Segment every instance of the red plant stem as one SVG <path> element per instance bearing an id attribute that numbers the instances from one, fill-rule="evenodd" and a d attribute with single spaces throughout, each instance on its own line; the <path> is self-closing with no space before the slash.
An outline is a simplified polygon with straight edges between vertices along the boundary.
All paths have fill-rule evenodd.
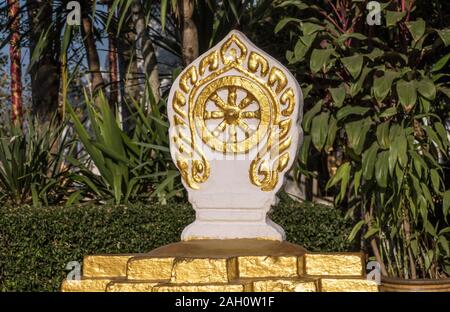
<path id="1" fill-rule="evenodd" d="M 414 0 L 411 0 L 410 3 L 408 10 L 407 17 L 406 16 L 406 21 L 409 21 L 411 10 L 412 12 L 412 7 L 414 3 Z"/>
<path id="2" fill-rule="evenodd" d="M 336 15 L 339 19 L 341 22 L 342 24 L 342 18 L 340 14 L 339 13 L 339 12 L 336 7 L 331 1 L 332 0 L 327 0 L 327 1 L 332 8 Z"/>
<path id="3" fill-rule="evenodd" d="M 323 11 L 319 11 L 319 13 L 332 23 L 337 29 L 343 33 L 345 32 L 345 30 L 337 24 L 337 22 L 330 17 L 327 13 Z"/>
<path id="4" fill-rule="evenodd" d="M 20 43 L 19 20 L 19 0 L 8 0 L 8 15 L 11 21 L 10 28 L 11 32 L 9 53 L 10 55 L 11 95 L 11 105 L 12 119 L 14 123 L 19 124 L 21 120 L 23 112 L 22 111 L 22 93 L 21 70 L 21 54 Z"/>

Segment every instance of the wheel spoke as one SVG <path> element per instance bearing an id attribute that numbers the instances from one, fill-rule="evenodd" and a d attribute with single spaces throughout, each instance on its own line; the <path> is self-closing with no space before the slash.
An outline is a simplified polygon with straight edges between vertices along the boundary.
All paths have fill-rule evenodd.
<path id="1" fill-rule="evenodd" d="M 228 97 L 227 101 L 229 106 L 236 106 L 236 87 L 229 87 L 228 90 Z"/>
<path id="2" fill-rule="evenodd" d="M 224 112 L 222 111 L 205 111 L 204 114 L 204 119 L 219 119 L 224 118 Z"/>
<path id="3" fill-rule="evenodd" d="M 260 110 L 256 110 L 258 111 L 250 111 L 242 112 L 241 114 L 242 118 L 253 119 L 260 119 Z"/>
<path id="4" fill-rule="evenodd" d="M 230 137 L 232 142 L 237 142 L 237 134 L 236 125 L 232 124 L 234 125 L 230 125 L 229 130 Z"/>
<path id="5" fill-rule="evenodd" d="M 246 122 L 245 122 L 241 120 L 238 123 L 238 127 L 245 133 L 245 137 L 248 138 L 250 136 L 250 132 L 251 130 Z"/>
<path id="6" fill-rule="evenodd" d="M 213 92 L 215 93 L 211 94 L 210 98 L 215 104 L 217 106 L 223 110 L 225 110 L 227 108 L 227 104 L 223 101 L 217 93 L 218 92 Z"/>
<path id="7" fill-rule="evenodd" d="M 249 104 L 251 104 L 254 100 L 253 96 L 251 94 L 247 93 L 247 95 L 244 99 L 243 98 L 239 104 L 239 108 L 242 109 L 246 108 Z"/>
<path id="8" fill-rule="evenodd" d="M 224 120 L 212 131 L 213 135 L 217 137 L 220 133 L 221 131 L 222 133 L 225 129 L 227 124 L 225 120 Z"/>

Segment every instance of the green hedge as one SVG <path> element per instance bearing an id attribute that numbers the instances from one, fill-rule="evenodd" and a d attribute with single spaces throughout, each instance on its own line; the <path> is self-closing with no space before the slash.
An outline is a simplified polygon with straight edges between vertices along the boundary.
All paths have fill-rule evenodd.
<path id="1" fill-rule="evenodd" d="M 37 208 L 28 207 L 12 208 L 0 207 L 0 291 L 54 291 L 59 289 L 61 282 L 66 275 L 65 265 L 70 261 L 81 261 L 84 255 L 104 253 L 137 253 L 146 252 L 159 246 L 178 241 L 183 228 L 194 220 L 194 212 L 188 203 L 172 203 L 165 206 L 141 204 L 135 204 L 127 206 L 88 206 Z M 346 238 L 351 227 L 336 209 L 315 205 L 302 205 L 285 199 L 273 212 L 273 219 L 286 229 L 288 240 L 302 245 L 311 250 L 334 251 L 348 250 L 350 246 Z"/>

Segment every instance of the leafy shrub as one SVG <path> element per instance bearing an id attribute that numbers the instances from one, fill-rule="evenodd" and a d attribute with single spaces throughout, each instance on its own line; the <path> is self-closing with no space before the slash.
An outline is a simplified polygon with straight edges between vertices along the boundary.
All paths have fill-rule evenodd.
<path id="1" fill-rule="evenodd" d="M 163 245 L 179 241 L 182 229 L 194 219 L 194 212 L 188 203 L 170 203 L 165 206 L 154 204 L 136 204 L 125 206 L 102 205 L 104 206 L 84 205 L 68 207 L 55 207 L 35 208 L 26 206 L 13 208 L 3 207 L 0 211 L 0 291 L 57 291 L 68 272 L 64 268 L 69 261 L 82 261 L 84 255 L 106 253 L 143 253 Z M 285 199 L 274 210 L 272 218 L 286 229 L 288 240 L 304 246 L 310 250 L 333 250 L 338 251 L 347 250 L 350 246 L 346 239 L 351 228 L 336 209 L 309 204 L 304 205 Z"/>
<path id="2" fill-rule="evenodd" d="M 302 84 L 306 110 L 303 121 L 305 136 L 300 158 L 304 167 L 313 149 L 322 154 L 335 154 L 341 164 L 327 186 L 336 190 L 335 202 L 345 203 L 356 218 L 360 219 L 350 237 L 361 235 L 368 240 L 384 275 L 403 278 L 434 278 L 447 277 L 450 273 L 450 258 L 448 217 L 450 213 L 450 191 L 445 189 L 442 166 L 438 162 L 449 152 L 450 144 L 440 113 L 448 112 L 450 93 L 447 64 L 450 59 L 450 28 L 434 28 L 416 14 L 415 2 L 384 0 L 380 2 L 383 22 L 379 25 L 369 26 L 365 23 L 366 1 L 329 1 L 296 0 L 276 2 L 280 10 L 285 10 L 286 16 L 280 20 L 275 30 L 291 37 L 291 48 L 286 53 L 286 58 Z"/>
<path id="3" fill-rule="evenodd" d="M 88 130 L 72 107 L 68 105 L 68 110 L 79 140 L 83 146 L 85 157 L 71 158 L 71 162 L 77 170 L 71 176 L 74 183 L 83 186 L 69 199 L 74 202 L 87 196 L 91 198 L 110 201 L 114 200 L 115 204 L 127 203 L 131 200 L 138 201 L 148 197 L 149 192 L 164 202 L 169 198 L 176 195 L 181 195 L 181 186 L 178 179 L 179 173 L 175 168 L 170 158 L 168 136 L 168 125 L 160 113 L 161 107 L 167 107 L 163 99 L 158 104 L 150 100 L 152 107 L 151 112 L 147 113 L 143 105 L 134 104 L 134 113 L 128 122 L 134 125 L 131 131 L 122 130 L 118 118 L 110 107 L 104 95 L 100 94 L 96 100 L 92 101 L 86 96 L 86 109 L 92 134 Z M 92 171 L 92 163 L 97 167 L 99 175 Z M 146 97 L 142 98 L 142 104 L 146 104 Z"/>
<path id="4" fill-rule="evenodd" d="M 67 136 L 67 132 L 63 131 L 65 124 L 57 126 L 50 124 L 39 124 L 38 120 L 27 115 L 23 127 L 12 122 L 0 124 L 0 202 L 18 205 L 26 204 L 41 205 L 52 205 L 59 204 L 69 191 L 67 187 L 67 178 L 70 167 L 64 162 L 64 156 L 72 151 L 74 146 Z"/>

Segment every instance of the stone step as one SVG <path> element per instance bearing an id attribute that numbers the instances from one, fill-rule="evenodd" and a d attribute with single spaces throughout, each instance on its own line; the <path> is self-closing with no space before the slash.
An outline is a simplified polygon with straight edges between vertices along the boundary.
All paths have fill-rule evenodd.
<path id="1" fill-rule="evenodd" d="M 378 292 L 379 290 L 378 286 L 375 281 L 368 280 L 364 277 L 357 278 L 349 276 L 350 277 L 340 276 L 329 276 L 325 277 L 321 277 L 319 283 L 320 287 L 320 291 L 325 292 Z"/>
<path id="2" fill-rule="evenodd" d="M 83 275 L 81 281 L 65 281 L 62 286 L 62 291 L 175 291 L 184 289 L 196 291 L 200 289 L 222 289 L 266 291 L 376 291 L 378 287 L 364 278 L 364 259 L 362 253 L 311 253 L 296 245 L 285 242 L 250 240 L 210 240 L 181 242 L 164 246 L 145 254 L 98 255 L 85 257 L 83 263 Z"/>
<path id="3" fill-rule="evenodd" d="M 112 279 L 97 278 L 93 278 L 89 279 L 84 278 L 80 280 L 64 280 L 61 286 L 61 291 L 64 292 L 105 292 L 107 285 L 113 281 Z"/>

